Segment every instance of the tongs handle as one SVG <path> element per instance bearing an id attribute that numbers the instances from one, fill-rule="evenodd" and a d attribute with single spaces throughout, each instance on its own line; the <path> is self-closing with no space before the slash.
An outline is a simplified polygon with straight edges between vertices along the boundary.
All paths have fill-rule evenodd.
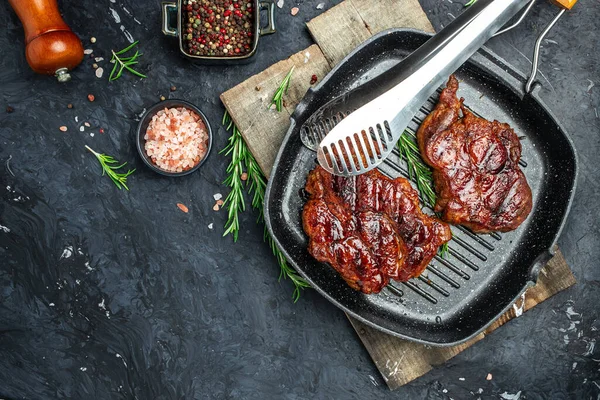
<path id="1" fill-rule="evenodd" d="M 482 10 L 465 26 L 448 41 L 434 52 L 428 59 L 420 61 L 415 68 L 411 68 L 414 72 L 391 90 L 381 96 L 386 98 L 379 103 L 401 110 L 394 120 L 394 125 L 405 126 L 435 89 L 443 84 L 451 74 L 469 58 L 507 22 L 527 4 L 530 0 L 502 0 L 487 2 Z M 422 47 L 427 47 L 428 42 Z"/>
<path id="2" fill-rule="evenodd" d="M 561 10 L 555 17 L 546 27 L 538 37 L 535 45 L 532 63 L 532 69 L 529 77 L 526 83 L 525 88 L 525 93 L 531 93 L 532 88 L 536 78 L 538 69 L 540 48 L 543 40 L 548 33 L 558 21 L 566 11 L 571 9 L 575 4 L 578 0 L 551 0 L 551 2 L 561 8 Z"/>
<path id="3" fill-rule="evenodd" d="M 551 0 L 552 3 L 564 9 L 569 10 L 574 6 L 577 1 L 578 0 Z"/>

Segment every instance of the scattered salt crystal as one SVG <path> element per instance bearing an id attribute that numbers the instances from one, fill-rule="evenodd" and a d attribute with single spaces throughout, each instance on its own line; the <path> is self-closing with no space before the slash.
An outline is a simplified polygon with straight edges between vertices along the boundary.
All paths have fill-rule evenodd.
<path id="1" fill-rule="evenodd" d="M 307 63 L 309 61 L 311 54 L 308 52 L 307 52 L 303 55 L 305 55 L 304 62 L 305 63 Z"/>
<path id="2" fill-rule="evenodd" d="M 316 9 L 320 10 L 324 8 L 325 4 L 326 3 L 319 3 L 316 7 Z"/>
<path id="3" fill-rule="evenodd" d="M 216 204 L 213 206 L 213 210 L 215 211 L 219 211 L 219 206 L 220 205 Z"/>
<path id="4" fill-rule="evenodd" d="M 60 126 L 59 129 L 60 131 L 65 132 L 68 130 L 67 126 Z"/>
<path id="5" fill-rule="evenodd" d="M 225 202 L 221 199 L 216 202 L 216 203 L 218 206 L 222 206 L 224 203 Z"/>
<path id="6" fill-rule="evenodd" d="M 82 367 L 79 369 L 83 372 L 87 371 L 87 368 L 86 367 Z"/>
<path id="7" fill-rule="evenodd" d="M 56 305 L 53 303 L 49 303 L 50 308 L 51 307 L 54 307 Z"/>
<path id="8" fill-rule="evenodd" d="M 75 116 L 74 118 L 75 122 L 78 122 L 78 116 Z"/>
<path id="9" fill-rule="evenodd" d="M 94 137 L 94 133 L 90 133 L 90 137 Z"/>
<path id="10" fill-rule="evenodd" d="M 91 49 L 85 49 L 84 52 L 84 54 L 88 55 L 93 53 L 93 50 Z"/>
<path id="11" fill-rule="evenodd" d="M 91 126 L 89 122 L 84 122 L 84 124 L 86 127 L 90 127 Z"/>
<path id="12" fill-rule="evenodd" d="M 84 128 L 86 127 L 82 126 L 78 129 L 82 132 L 86 129 Z"/>
<path id="13" fill-rule="evenodd" d="M 97 78 L 102 78 L 104 70 L 102 67 L 100 67 L 95 70 L 95 74 Z"/>
<path id="14" fill-rule="evenodd" d="M 488 379 L 488 381 L 492 380 L 492 374 L 490 373 L 489 372 L 486 378 L 487 381 Z"/>
<path id="15" fill-rule="evenodd" d="M 282 8 L 284 4 L 284 0 L 278 0 L 277 5 L 280 8 Z"/>
<path id="16" fill-rule="evenodd" d="M 98 62 L 102 61 L 105 59 L 102 57 L 95 57 L 95 61 Z"/>
<path id="17" fill-rule="evenodd" d="M 459 377 L 460 382 L 461 381 L 465 381 L 465 378 L 463 377 Z"/>
<path id="18" fill-rule="evenodd" d="M 211 223 L 208 225 L 208 228 L 212 230 L 214 225 L 215 224 Z"/>
<path id="19" fill-rule="evenodd" d="M 590 83 L 587 88 L 588 93 L 595 85 L 595 84 L 592 80 L 588 79 L 588 80 Z"/>
<path id="20" fill-rule="evenodd" d="M 294 16 L 298 14 L 299 10 L 299 8 L 297 7 L 293 7 L 291 10 L 291 15 Z"/>
<path id="21" fill-rule="evenodd" d="M 221 193 L 217 193 L 213 195 L 214 200 L 217 201 L 221 199 L 222 198 L 222 194 Z"/>
<path id="22" fill-rule="evenodd" d="M 447 389 L 443 389 L 442 392 L 444 393 L 448 393 L 448 390 Z"/>

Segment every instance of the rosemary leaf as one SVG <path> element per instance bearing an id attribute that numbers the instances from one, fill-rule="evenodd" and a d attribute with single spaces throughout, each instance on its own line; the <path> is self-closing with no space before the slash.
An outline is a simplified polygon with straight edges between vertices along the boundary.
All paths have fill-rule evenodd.
<path id="1" fill-rule="evenodd" d="M 124 53 L 130 50 L 135 46 L 137 45 L 139 41 L 135 41 L 130 45 L 123 49 L 113 54 L 119 55 Z"/>
<path id="2" fill-rule="evenodd" d="M 464 6 L 464 7 L 468 7 L 472 5 L 478 1 L 476 0 L 469 0 Z"/>
<path id="3" fill-rule="evenodd" d="M 130 190 L 129 189 L 126 183 L 127 177 L 131 175 L 136 169 L 129 170 L 125 173 L 119 173 L 115 171 L 125 166 L 128 163 L 126 162 L 119 165 L 112 165 L 119 163 L 112 156 L 101 154 L 95 151 L 86 145 L 85 147 L 98 159 L 102 168 L 102 175 L 108 175 L 117 187 L 120 190 L 123 186 L 126 190 Z"/>
<path id="4" fill-rule="evenodd" d="M 292 66 L 292 67 L 276 91 L 273 97 L 271 102 L 266 109 L 270 109 L 273 104 L 275 104 L 277 112 L 281 112 L 283 108 L 283 95 L 286 94 L 289 88 L 292 74 L 296 66 Z"/>
<path id="5" fill-rule="evenodd" d="M 117 52 L 112 51 L 112 55 L 111 62 L 115 64 L 109 76 L 109 81 L 113 81 L 119 79 L 124 71 L 125 70 L 129 71 L 132 74 L 141 78 L 146 78 L 146 75 L 139 72 L 132 68 L 132 66 L 138 64 L 138 59 L 142 54 L 137 50 L 132 56 L 126 57 L 118 57 L 123 54 L 124 54 L 133 49 L 134 46 L 138 44 L 138 41 L 136 41 L 124 49 Z"/>

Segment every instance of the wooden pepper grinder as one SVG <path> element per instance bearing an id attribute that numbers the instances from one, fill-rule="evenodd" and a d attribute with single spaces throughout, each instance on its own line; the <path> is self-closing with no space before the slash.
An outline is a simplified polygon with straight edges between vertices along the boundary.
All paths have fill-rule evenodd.
<path id="1" fill-rule="evenodd" d="M 24 26 L 26 41 L 26 58 L 33 71 L 42 74 L 55 75 L 60 82 L 65 82 L 71 79 L 69 71 L 81 63 L 84 55 L 81 41 L 71 30 L 61 17 L 56 0 L 9 0 L 9 3 L 15 11 Z"/>

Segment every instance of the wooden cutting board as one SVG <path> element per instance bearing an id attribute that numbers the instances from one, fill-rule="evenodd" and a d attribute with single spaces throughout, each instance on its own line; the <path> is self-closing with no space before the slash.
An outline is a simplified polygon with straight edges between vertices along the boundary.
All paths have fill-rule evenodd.
<path id="1" fill-rule="evenodd" d="M 264 173 L 268 178 L 275 158 L 289 125 L 289 117 L 310 86 L 312 74 L 322 78 L 353 49 L 371 36 L 386 29 L 407 27 L 433 32 L 433 28 L 417 0 L 346 0 L 306 24 L 316 44 L 274 65 L 222 94 L 221 99 L 242 134 Z M 350 317 L 350 321 L 388 385 L 393 390 L 423 375 L 435 366 L 443 363 L 478 341 L 522 312 L 526 311 L 559 292 L 573 285 L 576 281 L 559 250 L 541 272 L 536 286 L 528 289 L 522 299 L 478 336 L 467 342 L 457 346 L 440 348 L 418 344 L 391 336 L 374 329 Z M 293 65 L 295 70 L 282 112 L 266 109 L 273 94 Z M 388 10 L 402 10 L 393 12 Z"/>

